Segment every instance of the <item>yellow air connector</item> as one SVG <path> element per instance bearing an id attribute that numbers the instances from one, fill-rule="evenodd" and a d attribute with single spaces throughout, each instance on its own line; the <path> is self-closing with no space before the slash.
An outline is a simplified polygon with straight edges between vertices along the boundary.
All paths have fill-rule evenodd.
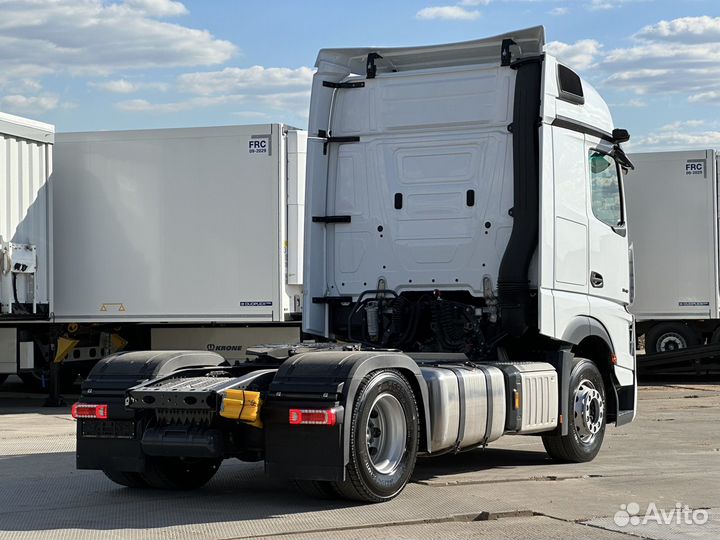
<path id="1" fill-rule="evenodd" d="M 262 403 L 259 392 L 234 389 L 225 390 L 220 410 L 220 415 L 225 418 L 242 421 L 259 428 L 262 428 L 262 423 L 259 417 L 259 414 Z"/>

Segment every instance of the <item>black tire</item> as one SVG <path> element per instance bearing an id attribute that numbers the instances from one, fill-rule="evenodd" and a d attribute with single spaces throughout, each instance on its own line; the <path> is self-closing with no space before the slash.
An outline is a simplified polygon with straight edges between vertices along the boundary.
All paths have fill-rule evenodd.
<path id="1" fill-rule="evenodd" d="M 320 499 L 338 499 L 338 493 L 331 482 L 327 481 L 301 480 L 295 480 L 293 483 L 297 490 L 310 497 Z"/>
<path id="2" fill-rule="evenodd" d="M 712 344 L 720 344 L 720 326 L 716 328 L 715 329 L 711 335 L 710 342 Z"/>
<path id="3" fill-rule="evenodd" d="M 199 488 L 208 482 L 216 473 L 221 463 L 220 459 L 163 457 L 146 457 L 146 469 L 141 475 L 148 486 L 158 489 L 173 490 L 187 490 Z"/>
<path id="4" fill-rule="evenodd" d="M 700 344 L 700 337 L 693 329 L 680 322 L 668 322 L 655 325 L 646 332 L 645 339 L 645 348 L 647 354 L 673 351 L 695 346 Z"/>
<path id="5" fill-rule="evenodd" d="M 581 359 L 572 372 L 570 378 L 570 397 L 568 419 L 568 435 L 563 436 L 553 435 L 543 436 L 542 441 L 547 452 L 553 460 L 560 462 L 568 462 L 577 463 L 588 462 L 595 458 L 602 445 L 606 426 L 607 408 L 603 379 L 596 365 L 589 360 Z M 587 407 L 582 404 L 588 403 Z"/>
<path id="6" fill-rule="evenodd" d="M 2 385 L 7 379 L 9 375 L 10 374 L 0 374 L 0 385 Z"/>
<path id="7" fill-rule="evenodd" d="M 125 472 L 113 470 L 103 470 L 103 473 L 113 482 L 122 486 L 133 488 L 140 488 L 147 487 L 147 485 L 140 473 L 134 472 Z"/>
<path id="8" fill-rule="evenodd" d="M 343 498 L 367 502 L 382 502 L 392 499 L 400 493 L 409 480 L 413 472 L 417 456 L 419 440 L 419 416 L 417 402 L 412 388 L 403 375 L 393 369 L 370 373 L 360 384 L 351 415 L 350 456 L 345 482 L 333 482 L 332 488 Z"/>

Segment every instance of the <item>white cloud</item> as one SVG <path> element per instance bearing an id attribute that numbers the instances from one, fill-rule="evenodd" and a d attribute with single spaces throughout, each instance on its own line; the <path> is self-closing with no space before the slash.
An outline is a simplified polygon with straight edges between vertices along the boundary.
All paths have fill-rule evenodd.
<path id="1" fill-rule="evenodd" d="M 668 123 L 648 134 L 631 139 L 629 146 L 633 151 L 644 150 L 691 149 L 720 147 L 720 133 L 719 129 L 720 121 L 699 119 L 690 119 L 686 120 L 679 120 Z"/>
<path id="2" fill-rule="evenodd" d="M 640 108 L 648 106 L 646 105 L 648 104 L 644 101 L 639 99 L 631 99 L 625 104 L 627 107 L 636 108 Z"/>
<path id="3" fill-rule="evenodd" d="M 307 119 L 313 71 L 310 67 L 284 68 L 253 66 L 249 68 L 232 67 L 217 71 L 188 73 L 179 75 L 177 79 L 177 88 L 181 93 L 190 94 L 191 97 L 168 102 L 154 103 L 145 99 L 132 99 L 122 101 L 116 104 L 119 109 L 128 112 L 171 113 L 189 110 L 229 105 L 241 105 L 248 108 L 269 109 L 276 111 L 281 118 L 287 115 Z"/>
<path id="4" fill-rule="evenodd" d="M 309 89 L 312 83 L 313 69 L 308 67 L 302 67 L 294 69 L 286 68 L 265 67 L 257 65 L 247 68 L 229 67 L 219 71 L 187 73 L 178 77 L 178 89 L 188 93 L 204 95 L 227 93 L 241 91 L 251 91 L 256 94 L 271 91 L 277 91 L 293 87 L 305 88 Z"/>
<path id="5" fill-rule="evenodd" d="M 173 113 L 183 111 L 233 104 L 240 104 L 262 108 L 268 107 L 282 113 L 286 113 L 307 119 L 310 95 L 310 91 L 281 94 L 259 95 L 237 94 L 210 96 L 200 96 L 174 102 L 154 103 L 144 99 L 134 99 L 122 101 L 116 104 L 119 109 L 128 112 Z"/>
<path id="6" fill-rule="evenodd" d="M 594 64 L 602 46 L 598 41 L 590 39 L 584 39 L 571 44 L 558 41 L 549 42 L 546 46 L 546 51 L 557 58 L 561 63 L 566 64 L 570 67 L 580 70 L 588 68 Z"/>
<path id="7" fill-rule="evenodd" d="M 679 130 L 665 130 L 659 132 L 644 136 L 639 137 L 628 146 L 634 151 L 643 150 L 665 150 L 672 148 L 677 150 L 684 149 L 691 149 L 720 147 L 720 131 L 714 130 L 697 131 L 691 132 Z"/>
<path id="8" fill-rule="evenodd" d="M 551 10 L 550 11 L 549 13 L 554 16 L 560 16 L 568 14 L 570 12 L 569 8 L 565 7 L 556 7 Z"/>
<path id="9" fill-rule="evenodd" d="M 57 74 L 78 76 L 107 75 L 120 71 L 160 68 L 207 66 L 226 63 L 238 50 L 231 42 L 217 39 L 209 32 L 167 22 L 162 18 L 186 14 L 187 10 L 181 2 L 172 0 L 125 0 L 110 2 L 106 0 L 0 0 L 0 89 L 8 94 L 1 100 L 5 107 L 37 114 L 58 107 L 58 96 L 40 94 L 42 77 Z M 133 83 L 123 80 L 99 82 L 96 87 L 112 92 L 127 93 L 142 88 L 163 89 L 156 83 Z"/>
<path id="10" fill-rule="evenodd" d="M 720 91 L 714 90 L 710 90 L 712 91 L 702 92 L 689 96 L 688 101 L 692 103 L 703 103 L 720 104 Z"/>
<path id="11" fill-rule="evenodd" d="M 587 4 L 587 8 L 592 11 L 598 11 L 609 10 L 613 9 L 618 8 L 628 3 L 647 2 L 654 1 L 652 0 L 589 0 L 591 1 Z"/>
<path id="12" fill-rule="evenodd" d="M 701 17 L 683 17 L 669 21 L 663 20 L 654 25 L 650 25 L 645 27 L 635 35 L 636 38 L 649 41 L 668 41 L 684 43 L 705 43 L 709 41 L 720 41 L 720 17 L 699 16 Z"/>
<path id="13" fill-rule="evenodd" d="M 38 93 L 42 88 L 41 82 L 33 78 L 11 78 L 5 79 L 0 76 L 0 90 L 4 90 L 15 93 L 27 94 L 28 93 Z"/>
<path id="14" fill-rule="evenodd" d="M 188 13 L 186 8 L 180 1 L 166 0 L 125 0 L 125 5 L 133 9 L 150 16 L 168 17 L 175 16 L 184 15 Z"/>
<path id="15" fill-rule="evenodd" d="M 591 0 L 589 5 L 589 9 L 594 10 L 607 10 L 615 8 L 617 5 L 610 1 L 604 0 Z"/>
<path id="16" fill-rule="evenodd" d="M 700 17 L 685 17 L 646 26 L 634 36 L 634 42 L 631 46 L 610 51 L 599 65 L 600 69 L 609 74 L 606 80 L 607 84 L 639 95 L 648 94 L 675 93 L 687 95 L 690 102 L 720 102 L 715 94 L 720 84 L 720 18 Z"/>
<path id="17" fill-rule="evenodd" d="M 491 0 L 460 0 L 459 5 L 466 6 L 477 6 L 481 5 L 485 6 L 489 4 Z"/>
<path id="18" fill-rule="evenodd" d="M 208 32 L 160 20 L 156 17 L 181 14 L 185 9 L 181 3 L 167 0 L 129 0 L 119 3 L 106 3 L 101 0 L 0 0 L 0 71 L 17 69 L 68 72 L 75 75 L 93 73 L 107 74 L 118 70 L 211 65 L 226 62 L 236 51 L 236 47 L 229 42 L 217 39 Z"/>
<path id="19" fill-rule="evenodd" d="M 268 114 L 264 112 L 256 111 L 238 111 L 231 113 L 232 115 L 240 118 L 252 120 L 253 119 L 257 120 L 264 119 L 268 119 Z"/>
<path id="20" fill-rule="evenodd" d="M 660 127 L 660 131 L 675 131 L 679 129 L 688 128 L 694 128 L 706 125 L 704 120 L 679 120 L 671 123 L 666 124 Z"/>
<path id="21" fill-rule="evenodd" d="M 619 107 L 636 108 L 640 108 L 647 107 L 648 103 L 643 100 L 635 98 L 636 99 L 631 99 L 625 102 L 617 103 L 610 104 L 611 108 Z"/>
<path id="22" fill-rule="evenodd" d="M 162 91 L 166 91 L 169 87 L 169 85 L 162 83 L 131 82 L 125 79 L 118 79 L 99 82 L 90 82 L 89 86 L 113 93 L 127 94 L 136 92 L 145 89 L 149 89 Z"/>
<path id="23" fill-rule="evenodd" d="M 10 112 L 24 114 L 41 114 L 57 108 L 59 103 L 59 97 L 50 94 L 41 96 L 27 96 L 19 94 L 4 95 L 0 100 L 0 104 L 3 110 Z"/>
<path id="24" fill-rule="evenodd" d="M 427 7 L 420 10 L 416 13 L 416 18 L 423 20 L 477 20 L 482 14 L 476 10 L 470 10 L 458 5 L 454 6 L 445 6 Z"/>

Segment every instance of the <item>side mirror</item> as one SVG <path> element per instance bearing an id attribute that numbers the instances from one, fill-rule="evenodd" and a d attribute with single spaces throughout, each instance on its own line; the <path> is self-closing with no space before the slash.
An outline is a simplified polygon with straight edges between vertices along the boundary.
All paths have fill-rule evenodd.
<path id="1" fill-rule="evenodd" d="M 616 143 L 623 143 L 629 141 L 630 137 L 629 132 L 625 129 L 616 128 L 612 132 L 612 137 Z"/>

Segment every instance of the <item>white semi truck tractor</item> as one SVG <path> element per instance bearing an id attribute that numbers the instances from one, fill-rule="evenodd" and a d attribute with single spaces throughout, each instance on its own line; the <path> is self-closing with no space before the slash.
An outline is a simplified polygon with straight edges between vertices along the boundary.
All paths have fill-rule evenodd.
<path id="1" fill-rule="evenodd" d="M 303 327 L 315 342 L 253 349 L 251 360 L 231 364 L 210 351 L 134 352 L 105 357 L 91 372 L 73 412 L 77 420 L 77 467 L 100 470 L 119 485 L 187 489 L 207 483 L 225 458 L 263 462 L 270 477 L 288 478 L 312 494 L 373 502 L 386 501 L 400 493 L 412 475 L 418 455 L 440 455 L 483 447 L 505 434 L 540 435 L 549 454 L 558 461 L 588 462 L 600 451 L 607 424 L 623 425 L 635 418 L 636 396 L 633 320 L 627 309 L 629 292 L 628 247 L 622 193 L 623 168 L 631 166 L 619 144 L 629 139 L 626 130 L 615 129 L 607 105 L 590 85 L 544 51 L 544 29 L 537 27 L 470 42 L 411 48 L 362 48 L 321 50 L 317 60 L 310 108 L 307 174 Z"/>

